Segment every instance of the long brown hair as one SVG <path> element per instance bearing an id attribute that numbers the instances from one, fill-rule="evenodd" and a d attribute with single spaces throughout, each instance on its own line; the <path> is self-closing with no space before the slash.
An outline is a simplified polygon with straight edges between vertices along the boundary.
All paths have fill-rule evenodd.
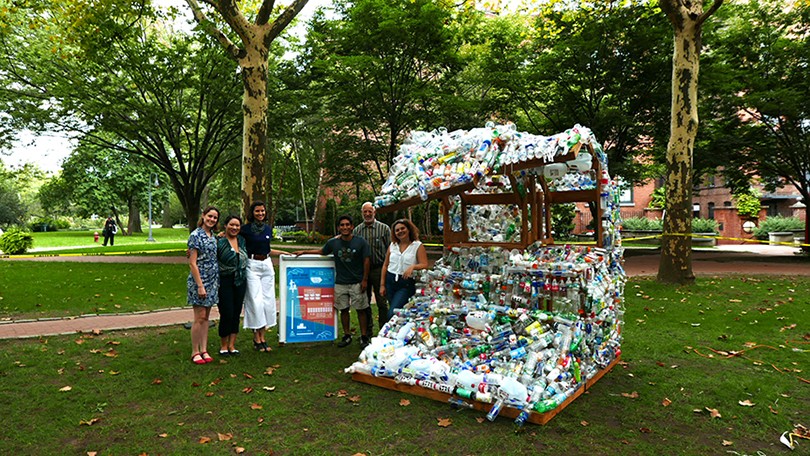
<path id="1" fill-rule="evenodd" d="M 202 210 L 201 216 L 197 223 L 198 228 L 203 226 L 204 221 L 204 217 L 208 212 L 213 211 L 217 212 L 218 219 L 216 224 L 212 227 L 212 231 L 218 231 L 220 211 L 214 206 L 209 205 Z"/>
<path id="2" fill-rule="evenodd" d="M 419 236 L 419 232 L 417 227 L 409 220 L 405 219 L 399 219 L 392 224 L 391 229 L 391 239 L 392 243 L 398 243 L 400 242 L 395 233 L 397 223 L 398 224 L 404 224 L 409 232 L 409 237 L 411 242 L 418 240 Z"/>

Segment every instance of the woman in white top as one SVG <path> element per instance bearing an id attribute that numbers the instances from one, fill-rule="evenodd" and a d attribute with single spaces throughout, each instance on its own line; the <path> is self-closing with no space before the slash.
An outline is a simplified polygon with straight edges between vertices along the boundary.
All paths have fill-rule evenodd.
<path id="1" fill-rule="evenodd" d="M 425 247 L 418 239 L 418 230 L 410 220 L 400 219 L 392 225 L 392 241 L 388 249 L 382 269 L 386 272 L 381 283 L 380 294 L 388 299 L 390 306 L 388 316 L 388 320 L 416 293 L 415 281 L 413 274 L 415 270 L 427 269 L 428 261 Z"/>

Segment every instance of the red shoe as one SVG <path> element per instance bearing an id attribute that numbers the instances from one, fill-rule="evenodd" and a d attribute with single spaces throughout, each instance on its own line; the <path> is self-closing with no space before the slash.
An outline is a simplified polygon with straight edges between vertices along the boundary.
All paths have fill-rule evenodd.
<path id="1" fill-rule="evenodd" d="M 203 357 L 200 353 L 196 353 L 198 354 L 194 354 L 191 358 L 192 362 L 196 364 L 205 364 L 206 362 Z"/>
<path id="2" fill-rule="evenodd" d="M 203 352 L 202 351 L 201 356 L 204 361 L 204 363 L 209 363 L 214 361 L 214 360 L 207 352 Z"/>

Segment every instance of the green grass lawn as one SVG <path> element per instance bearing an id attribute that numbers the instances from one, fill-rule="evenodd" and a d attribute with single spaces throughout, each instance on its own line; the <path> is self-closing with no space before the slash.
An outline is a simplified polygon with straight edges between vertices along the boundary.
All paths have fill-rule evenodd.
<path id="1" fill-rule="evenodd" d="M 202 366 L 190 363 L 189 331 L 179 328 L 160 328 L 0 342 L 0 402 L 6 418 L 0 430 L 0 454 L 85 454 L 211 455 L 234 454 L 242 447 L 246 454 L 304 455 L 406 455 L 410 454 L 463 455 L 539 454 L 544 455 L 726 455 L 728 450 L 751 456 L 759 451 L 769 456 L 791 453 L 778 439 L 796 423 L 810 424 L 810 386 L 797 377 L 809 378 L 807 354 L 790 348 L 810 349 L 808 342 L 809 279 L 764 277 L 750 278 L 700 278 L 695 286 L 675 287 L 637 278 L 628 283 L 622 363 L 543 427 L 530 424 L 520 429 L 504 417 L 488 423 L 481 412 L 453 409 L 446 404 L 352 381 L 342 370 L 355 361 L 360 350 L 356 343 L 342 350 L 329 343 L 277 346 L 269 356 L 249 350 L 250 333 L 240 332 L 238 345 L 244 355 Z M 810 441 L 800 440 L 798 454 L 810 454 Z M 214 352 L 219 340 L 211 329 L 209 348 Z M 449 427 L 438 427 L 438 419 L 451 419 Z M 713 418 L 708 409 L 716 410 L 720 416 Z M 727 359 L 722 353 L 740 354 Z"/>
<path id="2" fill-rule="evenodd" d="M 186 305 L 186 282 L 189 272 L 188 264 L 148 264 L 14 261 L 0 261 L 0 319 L 13 319 L 76 316 L 83 314 L 127 312 L 161 309 Z"/>
<path id="3" fill-rule="evenodd" d="M 31 233 L 34 238 L 34 248 L 58 248 L 102 245 L 103 237 L 100 230 L 77 231 L 66 231 Z M 184 228 L 153 228 L 153 238 L 157 241 L 148 245 L 160 245 L 166 243 L 186 242 L 190 232 Z M 143 233 L 137 233 L 127 236 L 120 234 L 116 235 L 114 241 L 117 246 L 145 244 L 148 237 L 148 229 Z M 100 237 L 98 242 L 94 242 L 94 234 L 97 231 Z"/>

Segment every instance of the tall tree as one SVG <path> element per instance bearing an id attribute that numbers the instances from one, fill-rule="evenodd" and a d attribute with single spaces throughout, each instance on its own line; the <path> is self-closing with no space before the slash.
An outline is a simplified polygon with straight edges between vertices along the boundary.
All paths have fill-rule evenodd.
<path id="1" fill-rule="evenodd" d="M 4 23 L 8 33 L 0 34 L 0 112 L 13 113 L 16 121 L 36 130 L 53 129 L 78 133 L 87 142 L 143 158 L 157 166 L 168 178 L 186 212 L 188 220 L 197 220 L 201 196 L 211 177 L 230 161 L 238 159 L 240 124 L 238 95 L 239 81 L 232 64 L 210 40 L 168 35 L 156 28 L 149 9 L 98 11 L 80 1 L 63 10 L 59 4 L 45 2 L 16 12 L 18 20 Z M 99 8 L 110 5 L 100 2 Z"/>
<path id="2" fill-rule="evenodd" d="M 659 268 L 657 279 L 662 282 L 683 284 L 695 282 L 692 269 L 691 244 L 692 195 L 693 183 L 693 151 L 698 128 L 698 95 L 697 88 L 703 24 L 722 4 L 724 0 L 714 0 L 709 9 L 704 11 L 702 0 L 659 0 L 659 5 L 671 22 L 674 32 L 674 49 L 672 65 L 672 89 L 670 133 L 666 156 L 666 213 Z"/>
<path id="3" fill-rule="evenodd" d="M 135 230 L 135 225 L 140 225 L 139 217 L 133 220 L 133 213 L 139 214 L 139 209 L 146 206 L 150 182 L 150 174 L 157 169 L 154 165 L 148 166 L 144 159 L 115 149 L 99 146 L 92 142 L 81 141 L 77 147 L 64 161 L 59 183 L 52 184 L 68 191 L 58 199 L 72 201 L 78 215 L 85 217 L 95 214 L 106 216 L 112 214 L 119 225 L 123 227 L 120 217 L 122 213 L 127 213 L 130 217 L 127 233 L 142 232 Z M 155 201 L 166 197 L 168 192 L 165 188 L 156 190 L 153 195 Z"/>
<path id="4" fill-rule="evenodd" d="M 205 31 L 219 42 L 229 56 L 237 62 L 240 68 L 244 91 L 242 106 L 243 116 L 242 187 L 241 191 L 243 211 L 246 214 L 252 201 L 265 199 L 267 192 L 266 163 L 268 98 L 267 94 L 268 74 L 268 61 L 271 44 L 303 8 L 309 0 L 293 0 L 292 4 L 281 12 L 273 22 L 269 22 L 275 6 L 275 0 L 263 0 L 250 21 L 236 0 L 203 0 L 203 4 L 214 10 L 241 42 L 241 46 L 236 45 L 228 35 L 220 30 L 215 23 L 209 20 L 206 13 L 196 0 L 186 0 L 192 11 L 195 19 Z"/>
<path id="5" fill-rule="evenodd" d="M 797 2 L 787 7 L 782 1 L 765 1 L 728 5 L 712 37 L 714 45 L 707 55 L 708 69 L 714 74 L 706 89 L 706 107 L 712 109 L 712 120 L 709 124 L 710 138 L 705 145 L 716 159 L 715 166 L 723 166 L 727 181 L 747 186 L 750 179 L 761 179 L 771 191 L 786 185 L 793 185 L 802 196 L 807 210 L 810 200 L 810 75 L 806 68 L 810 62 L 810 3 Z M 806 217 L 805 239 L 810 239 L 810 217 Z"/>
<path id="6" fill-rule="evenodd" d="M 307 41 L 309 64 L 327 105 L 327 116 L 337 133 L 333 138 L 335 144 L 327 155 L 327 162 L 334 166 L 329 171 L 331 176 L 343 180 L 350 174 L 354 182 L 362 181 L 377 189 L 396 153 L 405 131 L 427 126 L 424 121 L 437 106 L 436 99 L 440 81 L 458 70 L 453 37 L 446 23 L 452 20 L 451 11 L 440 2 L 425 0 L 356 0 L 339 3 L 337 7 L 338 19 L 328 20 L 321 18 L 312 23 Z"/>

